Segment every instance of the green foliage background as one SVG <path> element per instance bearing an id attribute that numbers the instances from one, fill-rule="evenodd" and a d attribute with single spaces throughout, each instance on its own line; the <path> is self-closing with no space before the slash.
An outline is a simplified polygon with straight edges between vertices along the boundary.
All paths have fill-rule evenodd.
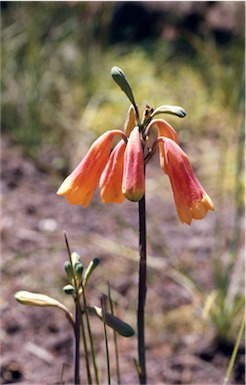
<path id="1" fill-rule="evenodd" d="M 2 131 L 22 146 L 23 150 L 37 162 L 49 168 L 50 172 L 65 174 L 81 159 L 89 145 L 99 134 L 109 129 L 122 128 L 129 103 L 125 96 L 111 79 L 110 71 L 113 64 L 123 68 L 141 111 L 147 103 L 154 108 L 162 104 L 180 105 L 187 111 L 187 117 L 181 121 L 172 117 L 167 119 L 177 130 L 183 146 L 187 149 L 194 165 L 199 168 L 199 175 L 209 188 L 216 203 L 217 215 L 217 233 L 218 245 L 215 259 L 216 295 L 210 313 L 220 337 L 227 333 L 231 321 L 242 307 L 241 298 L 235 300 L 234 308 L 228 310 L 226 297 L 231 278 L 231 268 L 238 257 L 241 235 L 241 220 L 244 209 L 244 97 L 244 33 L 234 33 L 226 44 L 218 44 L 211 32 L 200 36 L 187 32 L 174 41 L 159 36 L 139 42 L 122 41 L 112 44 L 111 22 L 117 2 L 2 2 L 2 31 L 1 36 L 2 52 L 1 75 Z M 229 205 L 231 226 L 227 234 L 231 261 L 226 268 L 221 269 L 221 256 L 224 243 L 223 221 Z M 242 7 L 241 1 L 237 7 Z"/>

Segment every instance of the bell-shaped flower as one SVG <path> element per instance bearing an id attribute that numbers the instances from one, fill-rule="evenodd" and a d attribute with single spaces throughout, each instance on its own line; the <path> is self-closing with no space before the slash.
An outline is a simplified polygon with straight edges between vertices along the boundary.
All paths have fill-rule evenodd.
<path id="1" fill-rule="evenodd" d="M 68 202 L 72 204 L 82 204 L 85 209 L 88 206 L 97 187 L 101 175 L 106 165 L 109 158 L 113 140 L 116 134 L 124 138 L 126 137 L 123 132 L 119 130 L 111 130 L 113 131 L 108 131 L 101 135 L 91 146 L 88 152 L 81 162 L 67 178 L 63 182 L 57 192 L 57 195 L 65 196 Z"/>
<path id="2" fill-rule="evenodd" d="M 144 161 L 144 157 L 143 148 L 139 131 L 139 128 L 136 126 L 131 132 L 129 137 L 124 156 L 123 180 L 122 181 L 122 191 L 125 196 L 128 200 L 135 201 L 139 201 L 143 197 L 145 190 L 145 184 Z"/>
<path id="3" fill-rule="evenodd" d="M 187 156 L 178 144 L 171 139 L 162 137 L 158 137 L 158 141 L 164 143 L 164 150 L 165 168 L 170 180 L 173 192 L 177 212 L 182 223 L 184 222 L 190 224 L 193 219 L 200 219 L 204 218 L 209 210 L 214 210 L 214 206 L 212 201 L 199 182 L 194 173 Z"/>
<path id="4" fill-rule="evenodd" d="M 165 120 L 161 119 L 153 119 L 149 124 L 146 130 L 148 132 L 149 132 L 152 126 L 156 125 L 158 130 L 158 136 L 166 137 L 171 139 L 177 143 L 178 144 L 180 143 L 179 142 L 177 134 L 174 128 L 168 123 Z M 159 142 L 159 152 L 160 164 L 165 173 L 167 173 L 166 170 L 165 163 L 164 150 L 164 146 L 163 142 Z"/>
<path id="5" fill-rule="evenodd" d="M 105 168 L 101 176 L 99 185 L 101 192 L 101 198 L 103 203 L 122 203 L 125 198 L 122 192 L 122 181 L 123 173 L 124 155 L 126 147 L 126 143 L 124 140 L 120 140 L 120 142 L 116 145 L 114 149 L 111 153 L 109 159 Z"/>

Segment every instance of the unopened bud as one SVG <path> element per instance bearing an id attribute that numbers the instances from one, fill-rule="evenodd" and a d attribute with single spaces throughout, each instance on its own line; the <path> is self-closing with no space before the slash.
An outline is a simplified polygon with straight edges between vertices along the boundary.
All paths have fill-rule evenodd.
<path id="1" fill-rule="evenodd" d="M 182 118 L 186 116 L 186 112 L 185 111 L 182 107 L 178 106 L 176 106 L 162 105 L 157 108 L 152 112 L 151 117 L 152 118 L 156 115 L 161 113 L 165 113 L 178 116 L 178 117 Z"/>
<path id="2" fill-rule="evenodd" d="M 68 295 L 73 295 L 75 293 L 75 289 L 74 288 L 71 284 L 67 284 L 67 285 L 63 287 L 63 291 Z"/>
<path id="3" fill-rule="evenodd" d="M 75 269 L 75 264 L 76 262 L 80 262 L 80 257 L 78 253 L 76 252 L 74 252 L 71 254 L 72 264 Z"/>
<path id="4" fill-rule="evenodd" d="M 114 80 L 120 87 L 127 96 L 133 105 L 135 105 L 135 102 L 133 94 L 130 86 L 126 78 L 124 73 L 119 67 L 115 66 L 111 68 L 111 74 Z"/>
<path id="5" fill-rule="evenodd" d="M 87 268 L 84 276 L 83 284 L 84 288 L 86 285 L 88 280 L 95 269 L 95 268 L 99 265 L 100 261 L 98 258 L 94 258 L 89 264 Z"/>
<path id="6" fill-rule="evenodd" d="M 65 261 L 64 265 L 64 269 L 67 275 L 69 282 L 72 283 L 73 278 L 72 267 L 70 262 L 69 261 Z"/>

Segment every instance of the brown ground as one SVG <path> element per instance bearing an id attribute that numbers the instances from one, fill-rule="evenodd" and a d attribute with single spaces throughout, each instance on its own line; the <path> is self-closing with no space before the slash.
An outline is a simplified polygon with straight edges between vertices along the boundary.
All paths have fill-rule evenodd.
<path id="1" fill-rule="evenodd" d="M 63 301 L 72 309 L 70 299 L 63 294 L 62 287 L 67 283 L 63 270 L 63 263 L 67 258 L 63 235 L 63 229 L 67 233 L 71 249 L 78 251 L 85 266 L 95 257 L 99 257 L 102 263 L 95 272 L 88 291 L 88 303 L 99 306 L 101 293 L 106 293 L 108 280 L 112 288 L 112 294 L 117 304 L 117 313 L 135 328 L 135 306 L 137 291 L 137 228 L 136 205 L 129 202 L 119 205 L 103 206 L 96 197 L 88 209 L 68 205 L 63 198 L 56 196 L 55 192 L 61 181 L 57 176 L 48 174 L 46 168 L 39 167 L 23 155 L 20 148 L 9 141 L 7 137 L 2 137 L 2 266 L 1 289 L 1 383 L 42 384 L 62 384 L 62 368 L 65 385 L 72 383 L 72 333 L 65 317 L 56 310 L 47 308 L 33 308 L 20 305 L 14 298 L 15 292 L 19 290 L 42 292 Z M 153 161 L 148 173 L 147 192 L 149 267 L 146 315 L 147 364 L 149 384 L 222 384 L 231 351 L 231 346 L 217 347 L 212 344 L 213 329 L 201 319 L 201 300 L 173 275 L 180 269 L 188 271 L 196 283 L 205 291 L 209 291 L 213 286 L 211 258 L 215 246 L 214 233 L 215 213 L 210 213 L 204 221 L 199 221 L 190 227 L 179 224 L 167 181 Z M 138 383 L 133 361 L 136 356 L 136 337 L 128 339 L 119 336 L 120 360 L 123 385 Z M 106 374 L 101 322 L 93 319 L 93 329 L 96 341 L 101 376 L 106 384 Z M 244 350 L 242 345 L 233 373 L 232 383 L 244 384 Z M 86 383 L 83 355 L 81 352 L 81 382 Z M 112 373 L 115 380 L 114 361 L 112 357 Z M 112 337 L 109 332 L 110 344 L 112 350 Z M 163 189 L 155 189 L 158 182 Z"/>

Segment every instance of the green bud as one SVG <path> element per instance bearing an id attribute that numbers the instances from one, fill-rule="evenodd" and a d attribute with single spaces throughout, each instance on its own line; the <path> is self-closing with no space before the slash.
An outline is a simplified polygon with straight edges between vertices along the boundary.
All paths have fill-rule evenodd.
<path id="1" fill-rule="evenodd" d="M 123 91 L 129 99 L 134 106 L 136 104 L 134 98 L 131 87 L 130 86 L 126 78 L 124 73 L 119 67 L 115 66 L 111 68 L 111 74 L 114 80 L 119 86 Z"/>
<path id="2" fill-rule="evenodd" d="M 76 262 L 80 262 L 80 257 L 78 253 L 76 252 L 74 252 L 71 254 L 72 264 L 75 269 L 75 264 Z"/>
<path id="3" fill-rule="evenodd" d="M 84 288 L 86 285 L 88 280 L 95 269 L 95 268 L 99 265 L 100 261 L 98 258 L 94 258 L 89 264 L 87 268 L 84 276 L 83 284 Z"/>
<path id="4" fill-rule="evenodd" d="M 83 268 L 84 269 L 82 264 L 81 263 L 77 261 L 74 266 L 75 271 L 77 275 L 81 277 L 83 272 Z"/>
<path id="5" fill-rule="evenodd" d="M 105 312 L 105 323 L 115 331 L 121 335 L 125 337 L 130 337 L 134 335 L 135 333 L 132 327 L 117 317 L 111 314 L 112 313 Z M 95 307 L 88 307 L 89 312 L 96 315 L 102 320 L 103 320 L 103 316 L 102 309 L 98 307 L 94 306 Z"/>
<path id="6" fill-rule="evenodd" d="M 69 282 L 72 283 L 73 278 L 72 267 L 70 262 L 69 261 L 65 261 L 64 265 L 64 269 L 67 275 Z"/>
<path id="7" fill-rule="evenodd" d="M 63 287 L 63 291 L 68 295 L 73 295 L 75 293 L 75 289 L 74 288 L 71 284 L 67 284 L 67 285 Z"/>
<path id="8" fill-rule="evenodd" d="M 74 267 L 75 277 L 76 275 L 76 282 L 77 280 L 79 285 L 80 284 L 82 280 L 83 269 L 83 265 L 78 261 L 76 261 Z"/>
<path id="9" fill-rule="evenodd" d="M 182 107 L 178 106 L 176 106 L 162 105 L 155 109 L 151 115 L 151 119 L 152 118 L 156 115 L 161 113 L 165 113 L 175 115 L 181 118 L 185 117 L 186 116 L 186 112 L 185 111 Z"/>

